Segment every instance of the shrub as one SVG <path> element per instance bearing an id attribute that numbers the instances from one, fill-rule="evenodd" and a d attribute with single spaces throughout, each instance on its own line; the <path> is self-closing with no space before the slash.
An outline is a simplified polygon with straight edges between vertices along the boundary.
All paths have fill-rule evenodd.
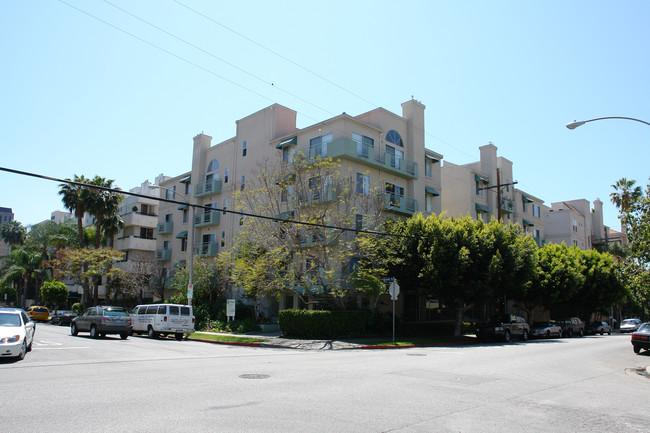
<path id="1" fill-rule="evenodd" d="M 336 311 L 310 310 L 290 310 L 283 310 L 279 312 L 279 323 L 281 331 L 286 335 L 291 336 L 305 338 L 329 339 L 334 338 L 345 338 L 364 335 L 370 322 L 371 314 L 369 311 L 350 310 Z"/>
<path id="2" fill-rule="evenodd" d="M 82 303 L 74 303 L 71 308 L 75 313 L 80 314 L 81 314 L 82 311 L 83 313 L 84 307 Z"/>

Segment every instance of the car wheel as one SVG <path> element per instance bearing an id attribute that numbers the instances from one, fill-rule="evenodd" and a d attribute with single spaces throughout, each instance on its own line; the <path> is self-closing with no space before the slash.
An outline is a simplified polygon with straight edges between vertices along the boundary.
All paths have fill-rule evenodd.
<path id="1" fill-rule="evenodd" d="M 511 336 L 510 331 L 506 330 L 504 335 L 504 339 L 507 343 L 511 342 Z"/>
<path id="2" fill-rule="evenodd" d="M 633 346 L 634 353 L 639 354 L 641 350 L 641 347 L 636 345 Z"/>
<path id="3" fill-rule="evenodd" d="M 27 350 L 26 343 L 24 340 L 23 343 L 21 347 L 21 349 L 17 357 L 19 360 L 23 360 L 25 357 Z"/>
<path id="4" fill-rule="evenodd" d="M 522 336 L 522 341 L 527 341 L 528 339 L 528 331 L 526 330 L 524 330 Z"/>
<path id="5" fill-rule="evenodd" d="M 179 333 L 175 334 L 175 339 L 179 341 L 181 341 L 183 339 L 183 335 L 182 333 Z"/>
<path id="6" fill-rule="evenodd" d="M 580 329 L 579 334 L 580 337 L 583 337 L 584 335 L 584 330 L 582 329 Z"/>
<path id="7" fill-rule="evenodd" d="M 600 333 L 601 336 L 604 335 L 604 329 L 603 331 L 601 328 Z"/>
<path id="8" fill-rule="evenodd" d="M 157 339 L 158 337 L 158 333 L 154 331 L 152 327 L 150 325 L 148 328 L 148 337 L 152 339 Z"/>
<path id="9" fill-rule="evenodd" d="M 71 335 L 76 336 L 78 335 L 78 331 L 77 327 L 75 323 L 72 323 L 71 326 Z"/>
<path id="10" fill-rule="evenodd" d="M 98 338 L 98 334 L 96 326 L 91 326 L 90 331 L 90 337 L 93 338 Z"/>
<path id="11" fill-rule="evenodd" d="M 29 344 L 26 348 L 27 352 L 31 352 L 32 348 L 33 341 L 33 337 L 32 335 L 32 339 Z"/>
<path id="12" fill-rule="evenodd" d="M 128 338 L 129 334 L 128 332 L 123 332 L 121 333 L 120 334 L 120 338 L 124 340 Z"/>
<path id="13" fill-rule="evenodd" d="M 547 330 L 546 334 L 546 338 L 550 338 L 551 336 L 550 330 Z"/>
<path id="14" fill-rule="evenodd" d="M 613 333 L 610 331 L 608 331 L 608 335 L 611 335 Z"/>
<path id="15" fill-rule="evenodd" d="M 573 331 L 571 328 L 568 332 L 568 333 L 567 337 L 570 338 L 574 337 L 573 336 Z"/>

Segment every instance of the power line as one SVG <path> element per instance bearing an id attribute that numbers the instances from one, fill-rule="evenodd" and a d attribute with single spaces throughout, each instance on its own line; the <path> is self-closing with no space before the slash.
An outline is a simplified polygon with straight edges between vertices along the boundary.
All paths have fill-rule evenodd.
<path id="1" fill-rule="evenodd" d="M 208 211 L 216 211 L 254 218 L 262 219 L 277 222 L 301 225 L 320 228 L 330 229 L 374 235 L 395 237 L 408 238 L 413 238 L 412 236 L 352 228 L 335 226 L 323 224 L 297 221 L 278 217 L 274 217 L 250 213 L 219 208 L 192 203 L 188 201 L 181 201 L 160 197 L 153 197 L 148 195 L 130 192 L 119 189 L 73 181 L 66 179 L 62 179 L 34 173 L 27 172 L 10 168 L 0 167 L 0 171 L 52 181 L 60 183 L 103 190 L 119 194 L 127 195 L 181 205 L 186 205 Z"/>

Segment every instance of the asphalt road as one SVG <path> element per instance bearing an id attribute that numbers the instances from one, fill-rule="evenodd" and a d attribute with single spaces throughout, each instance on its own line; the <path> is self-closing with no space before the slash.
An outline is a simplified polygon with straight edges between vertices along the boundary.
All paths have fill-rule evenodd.
<path id="1" fill-rule="evenodd" d="M 33 349 L 22 362 L 0 361 L 0 430 L 8 432 L 291 432 L 608 432 L 648 432 L 650 424 L 650 380 L 625 369 L 650 364 L 650 356 L 633 354 L 629 335 L 619 335 L 455 347 L 384 350 L 303 350 L 243 347 L 137 337 L 121 340 L 118 335 L 96 340 L 70 336 L 68 328 L 39 323 Z"/>

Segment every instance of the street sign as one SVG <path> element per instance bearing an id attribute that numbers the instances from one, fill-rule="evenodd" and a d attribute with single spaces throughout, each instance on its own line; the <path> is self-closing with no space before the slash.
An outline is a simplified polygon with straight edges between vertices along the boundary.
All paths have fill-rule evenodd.
<path id="1" fill-rule="evenodd" d="M 392 300 L 397 300 L 397 298 L 400 292 L 400 288 L 399 284 L 395 281 L 393 281 L 390 286 L 389 288 L 389 292 Z"/>
<path id="2" fill-rule="evenodd" d="M 193 284 L 188 284 L 188 288 L 187 292 L 188 302 L 189 304 L 189 299 L 190 301 L 193 297 Z"/>
<path id="3" fill-rule="evenodd" d="M 232 317 L 234 321 L 235 315 L 235 299 L 227 299 L 226 309 L 226 313 L 227 317 Z"/>
<path id="4" fill-rule="evenodd" d="M 383 282 L 387 282 L 389 283 L 394 281 L 394 277 L 384 277 L 383 280 Z"/>

